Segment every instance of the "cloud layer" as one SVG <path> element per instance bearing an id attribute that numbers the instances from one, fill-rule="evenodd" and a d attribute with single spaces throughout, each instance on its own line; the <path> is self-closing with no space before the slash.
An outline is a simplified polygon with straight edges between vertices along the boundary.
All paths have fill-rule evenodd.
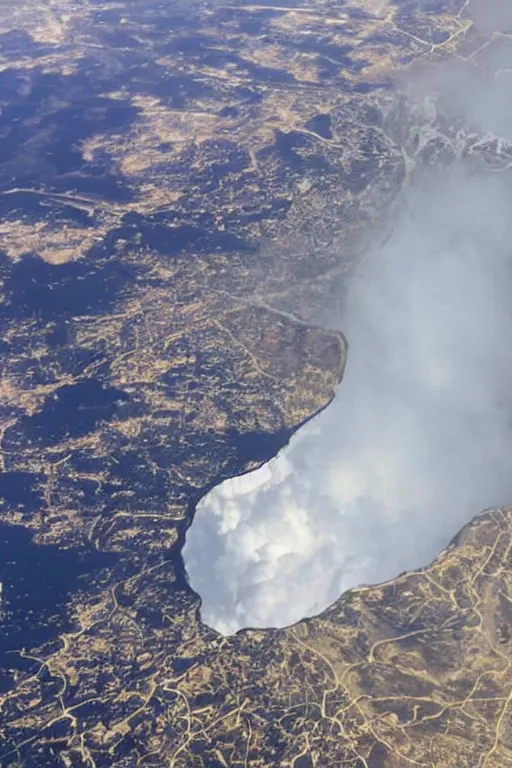
<path id="1" fill-rule="evenodd" d="M 368 253 L 351 278 L 339 324 L 350 342 L 346 373 L 335 402 L 296 434 L 279 456 L 257 471 L 225 482 L 201 500 L 183 554 L 192 587 L 203 597 L 202 620 L 225 634 L 247 626 L 284 626 L 323 609 L 347 589 L 363 583 L 375 583 L 426 564 L 468 520 L 485 508 L 512 503 L 512 212 L 509 173 L 469 174 L 462 167 L 453 167 L 442 176 L 409 187 L 397 210 L 393 233 L 385 246 Z M 497 122 L 512 134 L 512 123 L 502 108 Z M 499 3 L 495 6 L 501 26 L 506 23 Z M 492 105 L 493 93 L 486 93 L 484 110 Z M 471 104 L 471 117 L 479 111 Z"/>

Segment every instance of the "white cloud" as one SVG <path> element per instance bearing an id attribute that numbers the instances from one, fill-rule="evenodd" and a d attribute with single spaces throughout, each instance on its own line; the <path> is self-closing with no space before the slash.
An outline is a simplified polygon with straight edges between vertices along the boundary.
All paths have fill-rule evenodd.
<path id="1" fill-rule="evenodd" d="M 488 32 L 512 32 L 512 13 L 510 7 L 510 0 L 470 0 L 470 9 L 473 17 L 481 30 Z"/>
<path id="2" fill-rule="evenodd" d="M 428 562 L 471 517 L 486 507 L 512 502 L 512 277 L 510 200 L 499 177 L 485 179 L 454 174 L 451 178 L 410 192 L 396 222 L 394 233 L 383 250 L 372 252 L 353 276 L 342 321 L 350 346 L 346 374 L 335 402 L 297 434 L 277 458 L 257 471 L 225 482 L 202 499 L 186 541 L 185 559 L 192 586 L 203 597 L 202 619 L 224 633 L 246 626 L 282 626 L 321 610 L 347 589 L 361 583 L 377 582 Z"/>
<path id="3" fill-rule="evenodd" d="M 183 553 L 192 587 L 203 597 L 202 620 L 226 634 L 245 626 L 283 626 L 322 610 L 345 590 L 362 583 L 374 583 L 426 564 L 472 516 L 488 507 L 512 503 L 512 208 L 510 171 L 477 175 L 456 167 L 440 178 L 425 180 L 407 190 L 397 211 L 393 234 L 384 247 L 368 253 L 351 278 L 340 323 L 350 345 L 345 377 L 333 404 L 296 434 L 287 447 L 264 468 L 216 487 L 199 504 Z M 512 138 L 512 111 L 496 104 L 496 94 L 488 90 L 484 101 L 479 83 L 464 114 L 479 117 L 478 126 L 488 131 L 494 117 Z M 495 4 L 497 22 L 504 29 L 512 19 L 502 3 Z M 483 3 L 474 6 L 482 14 Z"/>

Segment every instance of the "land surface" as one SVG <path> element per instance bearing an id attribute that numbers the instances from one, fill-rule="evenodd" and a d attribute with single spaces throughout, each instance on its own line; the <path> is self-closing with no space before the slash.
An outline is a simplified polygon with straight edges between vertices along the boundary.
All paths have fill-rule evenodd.
<path id="1" fill-rule="evenodd" d="M 437 168 L 458 158 L 496 172 L 512 165 L 511 145 L 440 119 L 434 110 L 399 93 L 394 76 L 451 57 L 475 72 L 485 70 L 494 47 L 511 44 L 507 35 L 478 32 L 467 15 L 467 2 L 386 2 L 211 3 L 93 2 L 25 2 L 0 8 L 0 358 L 0 578 L 3 583 L 0 646 L 0 765 L 5 766 L 218 766 L 491 767 L 510 765 L 510 512 L 492 512 L 477 519 L 431 567 L 383 586 L 353 591 L 320 616 L 282 631 L 247 631 L 225 639 L 200 623 L 199 601 L 186 582 L 180 550 L 198 498 L 222 479 L 257 466 L 275 454 L 302 423 L 328 404 L 342 378 L 347 346 L 341 334 L 320 327 L 323 311 L 342 295 L 343 279 L 371 236 L 386 239 L 389 208 L 417 166 Z"/>

